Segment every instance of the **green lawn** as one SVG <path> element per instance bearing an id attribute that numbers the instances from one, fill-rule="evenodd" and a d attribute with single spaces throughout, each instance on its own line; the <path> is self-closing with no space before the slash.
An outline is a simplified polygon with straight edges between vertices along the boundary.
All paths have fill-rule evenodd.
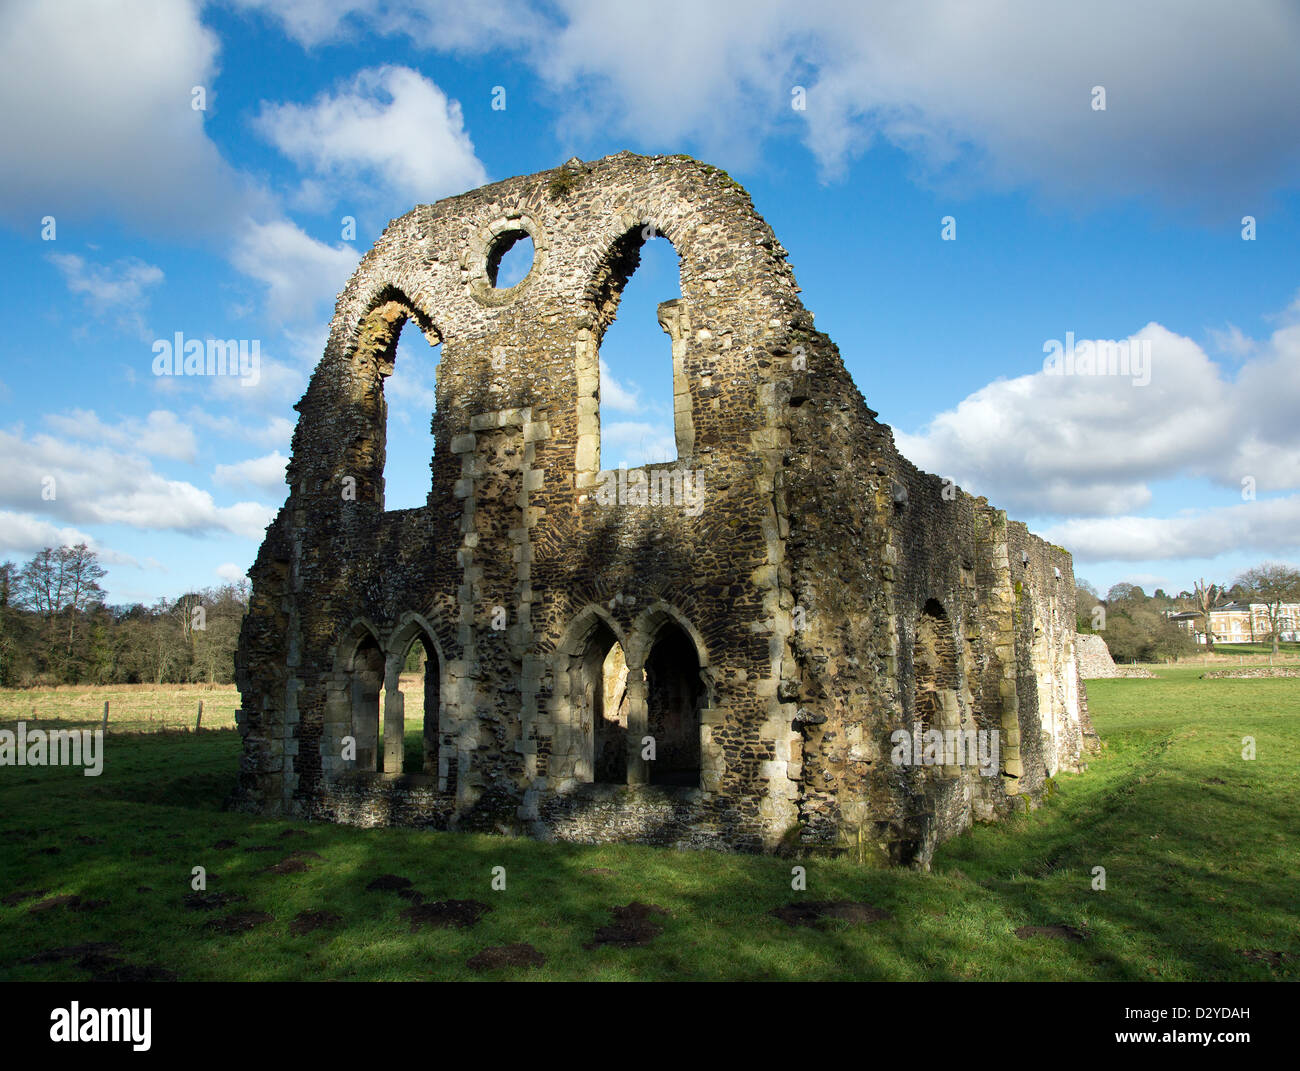
<path id="1" fill-rule="evenodd" d="M 21 689 L 0 689 L 0 728 L 13 729 L 20 719 L 31 728 L 96 728 L 102 724 L 104 704 L 109 703 L 109 729 L 134 733 L 191 730 L 195 727 L 199 702 L 203 703 L 202 726 L 206 728 L 235 728 L 234 713 L 240 699 L 234 685 L 164 684 L 160 685 L 70 685 Z"/>
<path id="2" fill-rule="evenodd" d="M 1211 653 L 1216 655 L 1233 656 L 1250 656 L 1267 660 L 1272 654 L 1272 643 L 1236 643 L 1216 642 Z M 1290 641 L 1279 641 L 1278 663 L 1295 663 L 1300 660 L 1300 642 Z M 1205 648 L 1202 647 L 1194 658 L 1205 654 Z"/>
<path id="3" fill-rule="evenodd" d="M 941 848 L 931 874 L 867 869 L 847 860 L 807 859 L 808 891 L 790 891 L 791 860 L 622 846 L 564 846 L 494 837 L 276 822 L 220 811 L 239 759 L 236 733 L 125 735 L 109 742 L 104 775 L 95 779 L 67 769 L 0 767 L 0 976 L 12 979 L 85 979 L 96 967 L 80 953 L 40 964 L 22 962 L 45 950 L 105 941 L 117 963 L 168 969 L 183 979 L 443 979 L 477 977 L 465 960 L 486 947 L 528 942 L 547 957 L 543 967 L 506 967 L 482 977 L 569 979 L 1300 979 L 1297 909 L 1300 680 L 1198 680 L 1205 667 L 1160 667 L 1161 679 L 1089 682 L 1094 721 L 1107 746 L 1083 775 L 1063 775 L 1043 808 L 998 826 L 979 828 Z M 406 898 L 365 886 L 382 873 L 407 877 L 427 901 L 476 900 L 492 908 L 469 928 L 410 928 Z M 615 907 L 633 901 L 659 905 L 662 932 L 642 946 L 585 948 Z M 768 912 L 793 900 L 864 902 L 890 912 L 886 919 L 791 927 Z M 209 891 L 247 898 L 211 912 L 185 907 L 194 866 L 206 867 Z M 207 925 L 236 911 L 272 916 L 247 932 L 226 935 Z M 338 922 L 296 937 L 289 922 L 305 911 L 332 911 Z M 1014 936 L 1023 925 L 1073 927 L 1084 940 Z M 300 872 L 264 873 L 296 851 L 319 854 L 299 856 Z M 64 903 L 33 912 L 32 906 L 58 895 L 80 896 L 82 911 Z M 506 868 L 506 890 L 491 889 L 493 867 Z M 1243 735 L 1256 740 L 1257 758 L 1241 759 Z M 1106 868 L 1106 890 L 1091 889 L 1096 866 Z"/>

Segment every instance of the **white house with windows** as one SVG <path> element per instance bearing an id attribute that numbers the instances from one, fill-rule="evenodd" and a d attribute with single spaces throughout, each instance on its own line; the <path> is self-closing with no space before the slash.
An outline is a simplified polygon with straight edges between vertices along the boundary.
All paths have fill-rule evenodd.
<path id="1" fill-rule="evenodd" d="M 1261 643 L 1271 640 L 1271 629 L 1268 608 L 1264 603 L 1232 602 L 1210 610 L 1210 625 L 1215 643 Z M 1285 603 L 1280 606 L 1279 639 L 1285 641 L 1295 641 L 1300 638 L 1300 603 Z M 1192 634 L 1198 643 L 1205 643 L 1204 616 L 1195 610 L 1168 614 L 1169 619 Z"/>

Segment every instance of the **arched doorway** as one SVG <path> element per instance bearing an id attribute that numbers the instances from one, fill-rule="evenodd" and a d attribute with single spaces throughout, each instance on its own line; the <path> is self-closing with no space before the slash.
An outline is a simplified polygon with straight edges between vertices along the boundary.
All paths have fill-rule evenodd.
<path id="1" fill-rule="evenodd" d="M 390 639 L 382 700 L 384 755 L 381 771 L 391 774 L 429 774 L 437 777 L 440 740 L 442 662 L 437 645 L 423 621 L 413 616 Z"/>
<path id="2" fill-rule="evenodd" d="M 552 775 L 561 781 L 570 778 L 579 783 L 627 784 L 630 722 L 636 701 L 635 673 L 629 671 L 625 650 L 609 620 L 598 609 L 588 606 L 568 629 L 569 638 L 556 647 L 556 693 L 553 701 L 557 735 L 551 759 Z"/>
<path id="3" fill-rule="evenodd" d="M 595 650 L 608 641 L 609 645 L 600 663 L 599 678 L 594 684 L 592 718 L 594 730 L 593 780 L 598 783 L 625 784 L 627 779 L 628 738 L 630 703 L 626 657 L 622 647 L 604 625 L 606 636 L 599 638 Z"/>
<path id="4" fill-rule="evenodd" d="M 580 680 L 577 695 L 580 706 L 576 712 L 584 743 L 590 739 L 589 781 L 597 783 L 625 784 L 627 780 L 628 720 L 630 705 L 628 690 L 628 673 L 624 651 L 610 627 L 603 621 L 598 620 L 585 639 L 578 657 Z"/>
<path id="5" fill-rule="evenodd" d="M 675 622 L 666 622 L 656 633 L 645 664 L 647 734 L 654 740 L 654 760 L 648 763 L 648 779 L 650 784 L 696 787 L 700 785 L 701 761 L 700 726 L 705 690 L 701 675 L 701 666 L 694 642 Z"/>
<path id="6" fill-rule="evenodd" d="M 375 637 L 368 632 L 358 645 L 347 669 L 349 677 L 348 691 L 351 713 L 349 734 L 355 739 L 355 769 L 366 772 L 377 772 L 380 768 L 380 697 L 384 682 L 384 655 Z"/>
<path id="7" fill-rule="evenodd" d="M 961 773 L 961 767 L 975 762 L 977 747 L 971 697 L 965 682 L 953 623 L 941 603 L 930 598 L 918 618 L 913 654 L 914 691 L 913 696 L 914 716 L 923 746 L 926 766 L 934 766 L 933 776 L 956 777 Z M 942 734 L 942 744 L 932 751 L 931 740 L 940 740 L 927 735 L 933 730 Z"/>

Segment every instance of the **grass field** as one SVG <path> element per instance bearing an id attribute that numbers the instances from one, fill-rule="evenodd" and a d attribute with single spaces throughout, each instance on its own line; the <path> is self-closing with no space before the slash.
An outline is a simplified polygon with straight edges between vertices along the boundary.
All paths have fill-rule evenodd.
<path id="1" fill-rule="evenodd" d="M 1271 643 L 1231 643 L 1219 642 L 1214 645 L 1212 655 L 1227 657 L 1260 658 L 1266 661 L 1272 656 Z M 1293 663 L 1300 661 L 1300 642 L 1279 641 L 1278 663 L 1288 662 Z M 1202 648 L 1198 657 L 1205 657 L 1204 647 Z"/>
<path id="2" fill-rule="evenodd" d="M 1063 775 L 1043 808 L 998 826 L 980 827 L 940 848 L 932 874 L 865 869 L 848 860 L 807 859 L 807 892 L 790 891 L 791 860 L 622 846 L 567 846 L 491 837 L 278 822 L 220 811 L 238 765 L 239 741 L 234 731 L 110 736 L 104 772 L 98 779 L 67 768 L 0 767 L 0 977 L 20 980 L 142 976 L 167 971 L 182 979 L 447 979 L 477 977 L 560 979 L 1008 979 L 1259 980 L 1300 978 L 1297 876 L 1300 871 L 1300 680 L 1198 680 L 1202 667 L 1159 667 L 1160 679 L 1089 682 L 1094 721 L 1107 746 L 1083 775 Z M 425 901 L 477 901 L 488 909 L 467 928 L 411 927 L 412 893 L 366 889 L 383 874 L 409 879 Z M 615 907 L 637 901 L 667 910 L 648 919 L 663 930 L 641 946 L 589 945 Z M 784 904 L 801 901 L 859 901 L 889 912 L 886 918 L 792 926 L 770 913 Z M 542 952 L 545 964 L 473 972 L 466 961 L 485 948 L 522 942 Z M 207 869 L 207 892 L 244 898 L 205 911 L 187 906 L 195 866 Z M 3 721 L 25 716 L 32 692 L 0 696 Z M 191 720 L 199 690 L 172 694 L 176 724 Z M 123 694 L 122 711 L 169 702 L 165 692 Z M 309 911 L 332 915 L 313 933 L 294 933 Z M 1016 937 L 1022 926 L 1064 927 L 1063 936 Z M 1093 867 L 1105 867 L 1106 889 L 1093 890 Z M 491 888 L 494 867 L 505 867 L 506 889 Z M 1244 736 L 1254 737 L 1257 758 L 1242 759 Z"/>
<path id="3" fill-rule="evenodd" d="M 191 730 L 195 728 L 199 701 L 204 703 L 202 725 L 206 728 L 234 728 L 239 697 L 234 685 L 163 684 L 153 685 L 66 686 L 23 689 L 0 689 L 0 727 L 12 729 L 17 721 L 24 721 L 28 727 L 72 728 L 98 728 L 102 723 L 104 703 L 109 702 L 109 730 L 130 733 Z"/>

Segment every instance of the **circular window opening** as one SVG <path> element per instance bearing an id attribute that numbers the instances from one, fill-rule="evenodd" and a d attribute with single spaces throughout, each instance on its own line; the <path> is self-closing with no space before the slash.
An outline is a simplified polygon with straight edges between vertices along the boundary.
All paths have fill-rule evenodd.
<path id="1" fill-rule="evenodd" d="M 531 236 L 524 230 L 513 230 L 498 235 L 489 252 L 487 263 L 487 274 L 490 285 L 495 289 L 501 290 L 510 289 L 522 281 L 531 270 L 534 259 L 534 246 Z"/>

